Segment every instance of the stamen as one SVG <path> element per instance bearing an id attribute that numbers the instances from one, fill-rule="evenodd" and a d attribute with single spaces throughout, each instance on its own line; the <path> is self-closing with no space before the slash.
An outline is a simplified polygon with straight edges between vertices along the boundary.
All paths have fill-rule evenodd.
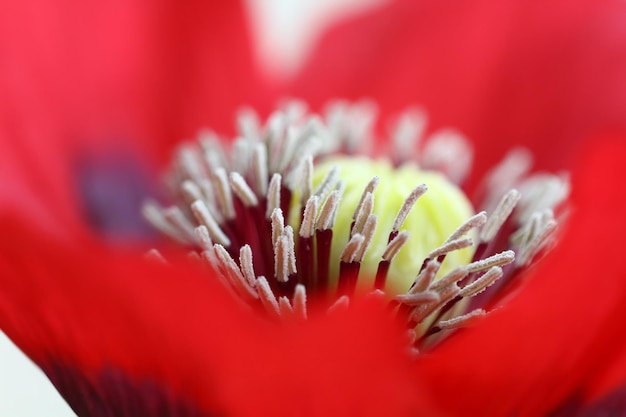
<path id="1" fill-rule="evenodd" d="M 515 257 L 515 252 L 511 250 L 509 250 L 493 255 L 487 258 L 470 263 L 467 267 L 470 273 L 474 273 L 480 271 L 488 269 L 494 266 L 502 266 L 510 263 L 514 261 Z"/>
<path id="2" fill-rule="evenodd" d="M 288 257 L 288 273 L 291 275 L 297 272 L 296 264 L 295 251 L 295 244 L 293 228 L 289 225 L 284 228 L 284 235 L 287 239 L 288 251 L 287 253 Z"/>
<path id="3" fill-rule="evenodd" d="M 238 138 L 234 144 L 234 148 L 232 154 L 232 170 L 235 172 L 245 172 L 251 164 L 250 162 L 252 151 L 252 147 L 253 143 L 245 138 Z"/>
<path id="4" fill-rule="evenodd" d="M 532 240 L 520 248 L 517 264 L 520 266 L 527 266 L 537 253 L 547 244 L 554 233 L 558 225 L 554 219 L 549 220 L 539 228 Z"/>
<path id="5" fill-rule="evenodd" d="M 490 242 L 496 235 L 517 204 L 521 197 L 521 193 L 514 189 L 505 194 L 483 228 L 480 234 L 480 240 L 483 242 Z"/>
<path id="6" fill-rule="evenodd" d="M 159 264 L 164 265 L 168 265 L 168 263 L 161 253 L 156 249 L 150 249 L 144 256 L 144 258 L 149 261 Z"/>
<path id="7" fill-rule="evenodd" d="M 204 176 L 204 174 L 200 162 L 196 156 L 196 153 L 189 147 L 182 147 L 179 152 L 181 167 L 184 173 L 184 175 L 196 182 L 199 182 Z"/>
<path id="8" fill-rule="evenodd" d="M 427 120 L 426 116 L 423 110 L 416 108 L 411 108 L 400 115 L 392 128 L 391 132 L 393 159 L 398 165 L 416 156 L 407 150 L 417 149 L 417 145 L 425 129 Z"/>
<path id="9" fill-rule="evenodd" d="M 240 269 L 225 248 L 219 244 L 215 244 L 214 247 L 216 257 L 224 272 L 229 281 L 238 292 L 245 299 L 253 300 L 258 299 L 258 294 L 250 285 L 241 272 Z"/>
<path id="10" fill-rule="evenodd" d="M 444 243 L 445 244 L 458 239 L 470 232 L 473 229 L 477 229 L 483 226 L 487 221 L 487 214 L 483 211 L 471 217 L 452 233 Z"/>
<path id="11" fill-rule="evenodd" d="M 389 242 L 382 256 L 383 260 L 387 261 L 391 261 L 397 254 L 407 241 L 410 235 L 407 231 L 401 231 Z"/>
<path id="12" fill-rule="evenodd" d="M 294 311 L 290 303 L 289 299 L 285 296 L 281 296 L 278 300 L 280 315 L 284 317 L 291 317 L 294 315 Z"/>
<path id="13" fill-rule="evenodd" d="M 283 235 L 278 238 L 274 247 L 274 256 L 275 262 L 274 266 L 275 274 L 275 278 L 280 282 L 287 282 L 289 278 L 290 273 L 289 262 L 290 264 L 289 253 L 289 245 L 288 238 Z"/>
<path id="14" fill-rule="evenodd" d="M 446 320 L 442 320 L 436 325 L 443 330 L 449 330 L 456 329 L 473 325 L 478 321 L 483 319 L 487 314 L 484 309 L 475 309 L 469 313 Z"/>
<path id="15" fill-rule="evenodd" d="M 179 243 L 184 245 L 188 243 L 184 235 L 164 217 L 162 209 L 156 202 L 148 201 L 142 206 L 142 215 L 150 224 L 163 234 L 178 242 Z"/>
<path id="16" fill-rule="evenodd" d="M 405 200 L 400 209 L 395 219 L 392 227 L 392 231 L 398 231 L 403 224 L 411 210 L 417 201 L 427 190 L 427 186 L 424 184 L 420 184 L 415 188 Z"/>
<path id="17" fill-rule="evenodd" d="M 301 189 L 301 205 L 304 206 L 308 201 L 311 196 L 312 192 L 313 182 L 313 160 L 311 155 L 305 157 L 302 164 Z"/>
<path id="18" fill-rule="evenodd" d="M 341 197 L 341 192 L 336 190 L 331 192 L 323 205 L 317 220 L 317 230 L 326 230 L 332 228 L 334 225 L 337 211 Z"/>
<path id="19" fill-rule="evenodd" d="M 200 188 L 196 183 L 191 180 L 184 180 L 181 186 L 181 190 L 185 199 L 188 205 L 197 200 L 203 200 L 202 192 L 201 192 Z"/>
<path id="20" fill-rule="evenodd" d="M 254 140 L 260 137 L 261 126 L 259 118 L 256 112 L 252 109 L 248 107 L 243 107 L 238 111 L 237 116 L 237 122 L 239 131 L 242 136 L 249 140 Z"/>
<path id="21" fill-rule="evenodd" d="M 469 247 L 473 245 L 473 240 L 470 238 L 459 238 L 461 239 L 454 240 L 444 244 L 438 248 L 432 251 L 428 256 L 428 258 L 435 259 L 439 257 L 447 254 L 452 251 L 459 250 Z"/>
<path id="22" fill-rule="evenodd" d="M 209 211 L 203 200 L 198 200 L 191 204 L 191 210 L 199 224 L 205 226 L 212 240 L 226 247 L 230 246 L 231 242 L 227 235 L 222 230 Z"/>
<path id="23" fill-rule="evenodd" d="M 350 302 L 350 298 L 346 295 L 341 295 L 327 310 L 327 314 L 332 314 L 336 312 L 341 312 L 346 311 L 349 307 Z"/>
<path id="24" fill-rule="evenodd" d="M 273 175 L 268 188 L 267 198 L 266 219 L 271 217 L 275 209 L 280 209 L 280 205 L 281 195 L 280 197 L 281 183 L 282 179 L 280 174 L 276 173 Z"/>
<path id="25" fill-rule="evenodd" d="M 426 169 L 436 170 L 445 173 L 448 178 L 455 184 L 460 184 L 467 176 L 470 170 L 473 157 L 472 149 L 469 143 L 465 137 L 457 131 L 450 129 L 443 129 L 432 134 L 426 142 L 422 152 L 422 166 Z"/>
<path id="26" fill-rule="evenodd" d="M 339 175 L 340 170 L 338 166 L 334 165 L 329 171 L 323 180 L 313 194 L 323 199 L 330 190 L 338 181 Z"/>
<path id="27" fill-rule="evenodd" d="M 364 244 L 365 238 L 362 234 L 356 234 L 351 237 L 349 241 L 346 245 L 340 257 L 341 262 L 350 263 L 355 262 L 356 257 L 362 245 Z"/>
<path id="28" fill-rule="evenodd" d="M 367 220 L 370 216 L 372 214 L 374 202 L 373 199 L 373 194 L 368 192 L 365 196 L 358 212 L 355 212 L 355 216 L 354 225 L 351 231 L 351 235 L 362 233 L 364 227 Z"/>
<path id="29" fill-rule="evenodd" d="M 209 232 L 206 226 L 200 225 L 194 229 L 198 242 L 202 250 L 211 250 L 214 243 L 210 237 Z"/>
<path id="30" fill-rule="evenodd" d="M 430 260 L 418 275 L 413 285 L 409 291 L 410 294 L 414 294 L 425 291 L 429 288 L 441 266 L 441 263 L 435 260 Z"/>
<path id="31" fill-rule="evenodd" d="M 439 292 L 440 298 L 438 302 L 423 304 L 415 308 L 408 319 L 415 323 L 420 325 L 426 318 L 453 299 L 459 294 L 459 287 L 454 283 L 444 286 Z"/>
<path id="32" fill-rule="evenodd" d="M 264 196 L 267 194 L 269 173 L 268 172 L 267 149 L 263 144 L 259 143 L 253 147 L 252 162 L 252 169 L 255 189 L 258 196 Z"/>
<path id="33" fill-rule="evenodd" d="M 293 301 L 293 310 L 297 317 L 304 320 L 307 318 L 306 299 L 306 289 L 304 285 L 298 284 L 295 288 L 294 292 Z"/>
<path id="34" fill-rule="evenodd" d="M 270 287 L 268 282 L 266 278 L 260 275 L 257 280 L 256 288 L 258 292 L 258 297 L 262 304 L 266 309 L 269 312 L 279 316 L 281 315 L 281 310 L 274 294 Z"/>
<path id="35" fill-rule="evenodd" d="M 217 191 L 217 195 L 224 217 L 228 220 L 233 220 L 236 215 L 231 190 L 225 169 L 219 168 L 213 172 L 213 183 Z"/>
<path id="36" fill-rule="evenodd" d="M 319 204 L 319 198 L 313 195 L 307 202 L 305 207 L 300 228 L 299 235 L 304 238 L 308 238 L 312 237 L 315 231 L 315 220 Z"/>
<path id="37" fill-rule="evenodd" d="M 374 235 L 378 220 L 378 217 L 375 215 L 370 215 L 365 224 L 362 231 L 362 234 L 364 238 L 363 242 L 355 255 L 355 262 L 361 262 L 364 258 L 365 254 L 367 250 L 371 244 Z"/>
<path id="38" fill-rule="evenodd" d="M 456 286 L 456 283 L 467 276 L 470 271 L 469 266 L 461 266 L 456 268 L 446 275 L 440 279 L 434 282 L 429 286 L 429 290 L 437 291 L 441 291 L 448 287 L 452 285 Z"/>
<path id="39" fill-rule="evenodd" d="M 232 172 L 230 175 L 230 184 L 232 189 L 246 207 L 258 206 L 258 200 L 256 196 L 252 190 L 248 185 L 243 177 L 237 172 Z"/>
<path id="40" fill-rule="evenodd" d="M 282 210 L 279 208 L 275 208 L 271 215 L 272 237 L 272 242 L 273 246 L 276 246 L 279 237 L 284 234 L 284 219 Z"/>
<path id="41" fill-rule="evenodd" d="M 184 214 L 180 208 L 176 206 L 166 208 L 163 212 L 163 216 L 167 221 L 171 225 L 184 237 L 186 243 L 194 242 L 195 240 L 194 227 Z"/>
<path id="42" fill-rule="evenodd" d="M 440 296 L 438 292 L 434 291 L 422 291 L 424 292 L 402 294 L 394 296 L 394 299 L 399 302 L 405 305 L 413 307 L 421 305 L 425 303 L 435 303 L 440 301 Z"/>
<path id="43" fill-rule="evenodd" d="M 502 269 L 498 266 L 494 266 L 479 278 L 470 284 L 461 289 L 459 295 L 462 297 L 471 297 L 476 295 L 482 292 L 502 277 L 503 273 Z"/>
<path id="44" fill-rule="evenodd" d="M 253 255 L 250 246 L 246 244 L 240 248 L 240 255 L 239 259 L 241 272 L 242 272 L 249 285 L 253 288 L 256 286 L 256 279 L 254 271 L 253 262 Z"/>
<path id="45" fill-rule="evenodd" d="M 532 156 L 528 150 L 523 148 L 514 148 L 505 157 L 503 161 L 489 172 L 485 180 L 485 188 L 490 191 L 490 195 L 487 196 L 486 207 L 490 208 L 496 203 L 494 197 L 499 199 L 503 192 L 513 187 L 524 175 L 528 173 L 532 165 Z"/>
<path id="46" fill-rule="evenodd" d="M 368 183 L 365 188 L 362 194 L 358 203 L 355 208 L 352 218 L 355 221 L 362 210 L 367 196 L 369 194 L 373 195 L 378 186 L 380 182 L 380 178 L 378 176 L 374 176 Z"/>

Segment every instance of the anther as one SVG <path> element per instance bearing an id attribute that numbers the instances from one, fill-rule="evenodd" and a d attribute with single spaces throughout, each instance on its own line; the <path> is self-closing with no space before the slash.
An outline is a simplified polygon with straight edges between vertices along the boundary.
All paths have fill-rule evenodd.
<path id="1" fill-rule="evenodd" d="M 313 182 L 313 160 L 311 155 L 305 157 L 302 163 L 301 186 L 301 205 L 305 205 L 308 201 L 311 196 L 312 192 Z"/>
<path id="2" fill-rule="evenodd" d="M 297 284 L 294 291 L 293 302 L 293 310 L 297 317 L 303 320 L 307 318 L 306 299 L 306 290 L 305 286 L 301 284 Z"/>
<path id="3" fill-rule="evenodd" d="M 326 200 L 323 205 L 316 222 L 317 224 L 317 230 L 326 230 L 332 228 L 334 225 L 337 211 L 341 197 L 341 192 L 336 190 L 331 192 Z"/>
<path id="4" fill-rule="evenodd" d="M 416 293 L 410 293 L 397 295 L 393 298 L 397 301 L 402 304 L 413 307 L 418 306 L 425 303 L 436 303 L 440 301 L 440 296 L 438 292 L 434 291 L 424 291 Z"/>
<path id="5" fill-rule="evenodd" d="M 363 235 L 359 234 L 356 234 L 351 237 L 349 241 L 346 245 L 340 257 L 341 262 L 349 263 L 354 262 L 361 246 L 363 245 L 365 239 Z"/>
<path id="6" fill-rule="evenodd" d="M 277 242 L 279 237 L 283 235 L 284 231 L 284 219 L 282 209 L 276 207 L 271 214 L 272 238 L 272 243 L 274 247 Z"/>
<path id="7" fill-rule="evenodd" d="M 142 206 L 142 215 L 150 224 L 162 233 L 181 244 L 188 244 L 187 240 L 183 234 L 164 217 L 162 209 L 156 202 L 148 201 Z"/>
<path id="8" fill-rule="evenodd" d="M 440 279 L 432 283 L 429 288 L 431 290 L 440 291 L 452 285 L 456 285 L 456 283 L 466 277 L 470 271 L 469 267 L 463 266 L 459 266 L 446 275 Z"/>
<path id="9" fill-rule="evenodd" d="M 374 176 L 368 183 L 364 189 L 363 193 L 362 193 L 359 201 L 354 210 L 352 218 L 355 222 L 363 207 L 365 198 L 370 194 L 373 195 L 378 186 L 380 182 L 380 178 L 378 176 Z"/>
<path id="10" fill-rule="evenodd" d="M 191 180 L 185 180 L 181 185 L 181 190 L 187 204 L 190 204 L 197 200 L 203 199 L 202 193 L 199 186 L 195 182 Z"/>
<path id="11" fill-rule="evenodd" d="M 470 284 L 461 289 L 459 295 L 462 297 L 471 297 L 476 295 L 482 292 L 502 277 L 503 273 L 502 269 L 498 266 L 494 266 L 485 273 L 480 277 Z"/>
<path id="12" fill-rule="evenodd" d="M 389 242 L 382 256 L 383 260 L 387 261 L 391 261 L 396 256 L 399 251 L 406 243 L 410 235 L 407 231 L 401 231 Z"/>
<path id="13" fill-rule="evenodd" d="M 488 269 L 494 266 L 502 266 L 510 263 L 514 261 L 515 257 L 515 252 L 511 250 L 507 250 L 484 259 L 479 260 L 471 263 L 467 265 L 469 273 L 473 273 L 484 270 Z"/>
<path id="14" fill-rule="evenodd" d="M 480 238 L 482 242 L 489 242 L 494 238 L 517 204 L 521 197 L 521 193 L 513 188 L 506 194 L 502 198 L 494 211 L 487 221 L 480 234 Z"/>
<path id="15" fill-rule="evenodd" d="M 429 288 L 442 264 L 435 260 L 430 260 L 418 275 L 415 280 L 413 285 L 409 291 L 410 294 L 418 293 L 424 291 Z"/>
<path id="16" fill-rule="evenodd" d="M 427 190 L 427 186 L 425 184 L 421 184 L 416 187 L 404 201 L 395 219 L 392 227 L 392 231 L 398 231 L 403 224 L 411 210 L 417 201 Z"/>
<path id="17" fill-rule="evenodd" d="M 237 172 L 232 172 L 229 177 L 232 189 L 246 207 L 258 206 L 258 200 L 256 196 L 252 190 L 248 185 L 243 177 Z"/>
<path id="18" fill-rule="evenodd" d="M 290 317 L 294 315 L 294 311 L 290 303 L 289 299 L 285 296 L 281 296 L 278 300 L 280 315 L 284 317 Z"/>
<path id="19" fill-rule="evenodd" d="M 217 195 L 224 217 L 228 220 L 232 220 L 235 218 L 236 214 L 233 201 L 231 189 L 229 183 L 225 169 L 221 168 L 217 168 L 213 173 L 213 183 L 217 191 Z"/>
<path id="20" fill-rule="evenodd" d="M 465 235 L 474 229 L 478 229 L 483 226 L 487 221 L 487 214 L 483 211 L 472 216 L 454 231 L 448 238 L 444 243 L 445 244 L 458 239 Z"/>
<path id="21" fill-rule="evenodd" d="M 195 240 L 194 227 L 189 220 L 178 206 L 173 206 L 166 208 L 163 212 L 163 216 L 167 221 L 170 224 L 183 236 L 187 243 L 193 243 Z"/>
<path id="22" fill-rule="evenodd" d="M 260 275 L 257 280 L 256 288 L 258 292 L 259 299 L 268 312 L 272 313 L 278 316 L 282 313 L 274 294 L 270 287 L 268 282 L 266 278 Z"/>
<path id="23" fill-rule="evenodd" d="M 320 184 L 314 192 L 314 196 L 315 195 L 323 199 L 326 195 L 338 181 L 339 177 L 340 170 L 338 166 L 334 165 L 329 171 Z"/>
<path id="24" fill-rule="evenodd" d="M 305 209 L 302 217 L 302 221 L 300 226 L 299 235 L 304 238 L 308 238 L 312 237 L 315 231 L 315 221 L 319 204 L 319 200 L 317 196 L 312 196 L 306 203 Z"/>
<path id="25" fill-rule="evenodd" d="M 361 262 L 364 258 L 365 254 L 371 243 L 377 226 L 378 218 L 376 215 L 370 215 L 364 225 L 362 232 L 363 238 L 363 242 L 360 246 L 355 255 L 355 262 Z"/>
<path id="26" fill-rule="evenodd" d="M 450 330 L 470 326 L 483 319 L 487 314 L 484 309 L 475 309 L 469 313 L 446 320 L 442 320 L 436 325 L 443 330 Z"/>
<path id="27" fill-rule="evenodd" d="M 270 218 L 275 209 L 280 209 L 280 194 L 282 178 L 280 174 L 274 173 L 270 181 L 268 189 L 267 198 L 266 218 Z"/>
<path id="28" fill-rule="evenodd" d="M 208 230 L 205 225 L 200 225 L 194 229 L 196 236 L 198 242 L 202 250 L 211 250 L 214 243 L 211 238 Z"/>
<path id="29" fill-rule="evenodd" d="M 460 250 L 469 247 L 473 245 L 473 240 L 470 238 L 459 238 L 461 239 L 454 240 L 444 244 L 438 248 L 432 251 L 428 256 L 428 258 L 435 259 L 440 256 L 445 255 L 453 251 Z"/>
<path id="30" fill-rule="evenodd" d="M 351 231 L 351 235 L 362 233 L 364 227 L 367 220 L 372 213 L 374 204 L 374 198 L 372 193 L 367 192 L 360 207 L 358 207 L 358 211 L 359 212 L 355 211 L 354 220 L 354 226 Z"/>
<path id="31" fill-rule="evenodd" d="M 268 173 L 267 150 L 263 144 L 259 143 L 254 146 L 252 156 L 252 169 L 255 189 L 258 196 L 264 196 L 267 194 L 269 173 Z"/>
<path id="32" fill-rule="evenodd" d="M 230 246 L 231 242 L 227 235 L 222 230 L 211 214 L 205 203 L 201 200 L 196 200 L 191 206 L 192 212 L 199 224 L 205 226 L 211 239 L 217 243 L 227 247 Z"/>
<path id="33" fill-rule="evenodd" d="M 240 269 L 225 248 L 219 244 L 215 244 L 214 247 L 216 257 L 229 280 L 229 281 L 236 289 L 240 295 L 246 299 L 254 300 L 258 298 L 258 294 L 245 278 Z"/>
<path id="34" fill-rule="evenodd" d="M 253 289 L 256 285 L 256 279 L 254 271 L 253 262 L 253 255 L 250 246 L 246 244 L 240 248 L 240 254 L 239 258 L 241 271 L 244 277 Z"/>

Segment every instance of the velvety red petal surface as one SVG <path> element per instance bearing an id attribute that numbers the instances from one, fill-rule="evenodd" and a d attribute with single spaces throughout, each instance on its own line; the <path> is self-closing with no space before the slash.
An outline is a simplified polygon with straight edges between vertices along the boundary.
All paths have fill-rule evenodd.
<path id="1" fill-rule="evenodd" d="M 457 1 L 397 0 L 386 6 L 347 23 L 340 24 L 324 38 L 296 83 L 293 92 L 319 106 L 332 97 L 351 98 L 371 97 L 378 101 L 384 115 L 394 113 L 410 105 L 421 105 L 429 112 L 432 127 L 453 126 L 468 135 L 478 149 L 472 184 L 514 144 L 525 144 L 533 150 L 540 168 L 560 168 L 571 162 L 574 145 L 590 134 L 609 128 L 626 127 L 622 109 L 626 106 L 626 83 L 622 75 L 626 70 L 626 3 L 618 0 L 591 0 L 530 2 L 523 0 L 496 2 L 485 0 Z"/>
<path id="2" fill-rule="evenodd" d="M 204 125 L 226 131 L 232 130 L 234 110 L 243 103 L 261 106 L 265 96 L 253 62 L 246 13 L 240 1 L 216 2 L 159 0 L 154 2 L 116 0 L 99 3 L 65 0 L 43 1 L 5 1 L 0 17 L 0 138 L 3 185 L 0 191 L 0 199 L 9 196 L 26 200 L 35 196 L 60 215 L 80 225 L 79 200 L 75 188 L 80 164 L 91 163 L 103 153 L 125 154 L 147 165 L 168 160 L 171 145 L 193 135 Z"/>
<path id="3" fill-rule="evenodd" d="M 245 310 L 225 292 L 207 270 L 203 275 L 188 267 L 165 268 L 145 263 L 138 254 L 128 255 L 113 254 L 100 245 L 85 240 L 64 245 L 31 228 L 18 217 L 2 219 L 3 238 L 0 247 L 0 326 L 27 354 L 46 369 L 67 369 L 96 384 L 110 370 L 124 373 L 130 382 L 150 382 L 205 411 L 219 415 L 250 416 L 266 415 L 279 416 L 386 415 L 411 415 L 419 402 L 417 382 L 412 380 L 405 340 L 379 304 L 362 303 L 348 312 L 328 317 L 324 314 L 304 324 L 290 323 L 284 326 L 272 324 Z"/>
<path id="4" fill-rule="evenodd" d="M 626 382 L 626 372 L 623 357 L 626 346 L 626 339 L 621 318 L 626 315 L 626 273 L 622 260 L 622 237 L 626 231 L 626 199 L 619 185 L 626 174 L 626 143 L 623 137 L 615 138 L 597 138 L 602 144 L 590 150 L 574 177 L 573 213 L 556 250 L 529 274 L 527 284 L 516 298 L 481 324 L 444 344 L 431 355 L 420 360 L 416 371 L 421 379 L 429 381 L 428 387 L 442 409 L 453 415 L 535 416 L 542 415 L 572 400 L 581 401 L 597 400 Z"/>

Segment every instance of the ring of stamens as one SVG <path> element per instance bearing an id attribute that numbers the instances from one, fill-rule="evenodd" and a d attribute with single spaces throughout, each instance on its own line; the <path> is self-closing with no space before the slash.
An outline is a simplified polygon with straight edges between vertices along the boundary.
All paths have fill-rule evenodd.
<path id="1" fill-rule="evenodd" d="M 362 126 L 371 126 L 371 108 L 336 104 L 324 121 L 316 116 L 305 117 L 301 105 L 296 103 L 272 114 L 263 128 L 251 111 L 243 112 L 240 121 L 242 137 L 236 141 L 229 157 L 213 133 L 203 132 L 198 145 L 182 146 L 169 179 L 181 204 L 162 209 L 156 202 L 147 202 L 142 213 L 154 227 L 177 242 L 190 246 L 203 262 L 210 264 L 237 297 L 277 318 L 307 318 L 307 292 L 332 294 L 329 312 L 347 307 L 357 288 L 361 265 L 369 250 L 380 221 L 374 210 L 374 196 L 381 179 L 375 175 L 364 187 L 352 216 L 349 235 L 342 249 L 333 242 L 338 212 L 346 187 L 338 166 L 331 166 L 314 189 L 315 161 L 330 154 L 353 152 L 359 138 L 374 136 Z M 484 211 L 469 217 L 438 246 L 426 253 L 407 290 L 386 295 L 397 316 L 406 322 L 415 347 L 421 349 L 437 334 L 469 325 L 486 316 L 485 301 L 478 308 L 466 300 L 484 293 L 498 281 L 508 282 L 552 241 L 557 225 L 553 210 L 567 195 L 567 183 L 552 175 L 546 182 L 536 181 L 534 188 L 525 183 L 537 200 L 528 201 L 515 189 L 502 193 L 503 184 L 494 187 L 501 196 L 499 203 L 491 193 L 485 199 L 493 209 L 489 215 Z M 401 229 L 410 212 L 427 190 L 426 184 L 417 184 L 402 203 L 389 231 L 387 242 L 378 259 L 370 291 L 389 291 L 387 284 L 390 269 L 401 250 L 413 236 Z M 450 155 L 468 155 L 458 133 L 447 131 L 433 136 L 432 141 L 440 141 L 458 149 L 441 156 L 432 150 L 443 147 L 430 142 L 427 158 L 414 157 L 421 165 L 444 169 L 457 181 L 462 181 L 466 168 L 455 167 Z M 398 121 L 394 142 L 404 147 L 423 133 L 423 113 L 410 112 Z M 470 247 L 475 247 L 473 258 L 468 262 L 442 272 L 442 265 L 449 255 Z M 329 291 L 333 252 L 339 253 L 337 291 Z M 537 190 L 548 186 L 559 191 L 560 197 L 546 201 Z M 406 162 L 407 153 L 397 149 L 391 152 L 397 163 Z M 166 262 L 155 249 L 146 256 L 159 262 Z M 517 174 L 507 185 L 517 185 L 523 176 Z M 527 208 L 514 216 L 515 208 L 520 204 Z"/>

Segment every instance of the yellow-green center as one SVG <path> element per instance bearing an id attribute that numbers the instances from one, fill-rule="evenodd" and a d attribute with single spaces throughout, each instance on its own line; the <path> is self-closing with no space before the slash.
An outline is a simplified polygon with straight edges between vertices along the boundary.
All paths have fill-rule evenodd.
<path id="1" fill-rule="evenodd" d="M 367 184 L 375 176 L 380 177 L 380 182 L 374 194 L 374 206 L 373 213 L 378 216 L 378 224 L 373 239 L 360 268 L 358 286 L 371 289 L 378 265 L 388 243 L 388 239 L 394 220 L 405 200 L 416 186 L 423 183 L 428 187 L 428 191 L 417 201 L 400 229 L 410 233 L 410 238 L 394 259 L 389 270 L 385 291 L 394 294 L 407 291 L 415 279 L 424 260 L 432 250 L 438 247 L 466 220 L 474 214 L 471 204 L 463 192 L 439 173 L 430 171 L 423 171 L 414 165 L 405 165 L 395 169 L 387 160 L 373 160 L 363 157 L 336 157 L 316 163 L 312 186 L 317 188 L 333 165 L 339 167 L 341 179 L 345 182 L 345 190 L 339 206 L 333 232 L 330 279 L 330 284 L 334 285 L 337 281 L 339 270 L 339 258 L 348 240 L 353 214 Z M 475 250 L 471 247 L 447 254 L 438 276 L 442 276 L 455 267 L 470 262 Z"/>

